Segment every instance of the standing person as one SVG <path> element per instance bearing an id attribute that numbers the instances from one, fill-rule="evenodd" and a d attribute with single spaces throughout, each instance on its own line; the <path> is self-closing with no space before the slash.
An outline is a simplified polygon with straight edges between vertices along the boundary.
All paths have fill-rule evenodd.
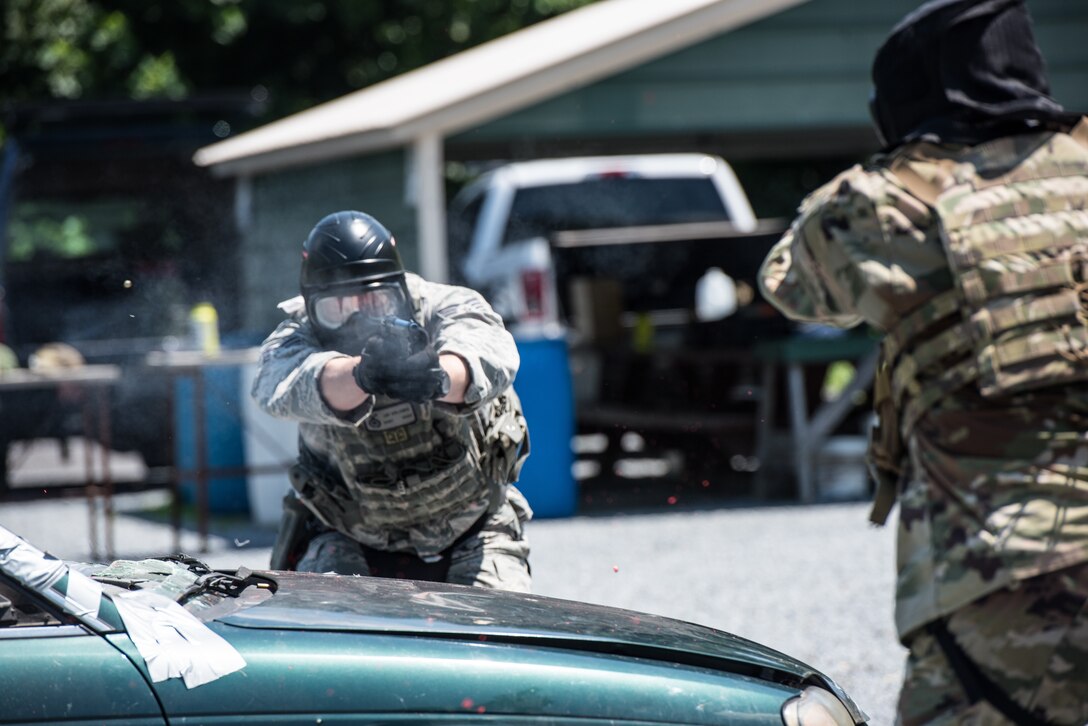
<path id="1" fill-rule="evenodd" d="M 1050 97 L 1044 65 L 1023 0 L 941 0 L 922 5 L 897 25 L 874 58 L 872 112 L 885 152 L 845 172 L 806 198 L 793 225 L 765 260 L 760 279 L 764 295 L 790 318 L 849 327 L 864 322 L 885 334 L 873 401 L 879 421 L 869 451 L 870 468 L 879 484 L 872 518 L 882 524 L 897 497 L 899 504 L 897 629 L 909 653 L 899 704 L 899 724 L 1085 724 L 1088 720 L 1088 192 L 1088 122 L 1066 112 Z"/>
<path id="2" fill-rule="evenodd" d="M 251 395 L 268 414 L 299 421 L 299 461 L 290 474 L 295 496 L 288 496 L 272 566 L 309 571 L 422 579 L 520 591 L 530 590 L 529 545 L 522 527 L 532 517 L 529 505 L 513 484 L 529 451 L 528 430 L 512 385 L 520 360 L 513 338 L 480 295 L 469 289 L 429 282 L 405 270 L 391 233 L 371 215 L 347 210 L 320 219 L 303 244 L 300 295 L 279 305 L 290 316 L 264 341 Z"/>

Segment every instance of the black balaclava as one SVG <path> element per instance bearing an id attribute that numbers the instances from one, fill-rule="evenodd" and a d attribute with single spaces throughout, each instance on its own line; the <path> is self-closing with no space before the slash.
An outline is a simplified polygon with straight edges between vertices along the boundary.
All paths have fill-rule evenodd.
<path id="1" fill-rule="evenodd" d="M 932 0 L 908 15 L 896 25 L 876 54 L 872 69 L 873 91 L 871 110 L 880 142 L 887 148 L 923 138 L 949 143 L 976 144 L 1000 136 L 1040 129 L 1068 129 L 1079 119 L 1051 98 L 1044 60 L 1034 38 L 1031 18 L 1022 0 Z"/>

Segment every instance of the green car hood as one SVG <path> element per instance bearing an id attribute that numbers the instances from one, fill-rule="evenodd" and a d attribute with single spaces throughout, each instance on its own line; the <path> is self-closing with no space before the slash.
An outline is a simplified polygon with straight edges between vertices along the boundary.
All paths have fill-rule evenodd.
<path id="1" fill-rule="evenodd" d="M 688 622 L 616 608 L 558 599 L 439 583 L 374 578 L 279 572 L 258 573 L 276 580 L 279 586 L 275 595 L 263 603 L 217 619 L 220 623 L 243 628 L 283 630 L 353 631 L 551 645 L 569 649 L 613 653 L 700 666 L 752 676 L 793 686 L 820 685 L 833 691 L 848 704 L 854 706 L 837 685 L 811 667 L 774 650 L 730 634 Z"/>

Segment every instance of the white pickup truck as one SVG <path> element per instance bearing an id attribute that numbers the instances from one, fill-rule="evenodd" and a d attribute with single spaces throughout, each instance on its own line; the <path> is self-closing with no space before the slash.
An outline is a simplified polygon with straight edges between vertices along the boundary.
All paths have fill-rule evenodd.
<path id="1" fill-rule="evenodd" d="M 464 188 L 453 201 L 448 217 L 450 248 L 454 260 L 464 260 L 460 270 L 467 284 L 483 292 L 516 336 L 551 336 L 561 332 L 565 323 L 557 281 L 554 244 L 556 234 L 581 230 L 649 230 L 688 230 L 710 222 L 739 235 L 753 232 L 758 224 L 747 198 L 729 165 L 720 157 L 705 154 L 687 153 L 622 156 L 579 157 L 511 163 L 486 173 Z M 617 253 L 624 257 L 636 248 Z"/>

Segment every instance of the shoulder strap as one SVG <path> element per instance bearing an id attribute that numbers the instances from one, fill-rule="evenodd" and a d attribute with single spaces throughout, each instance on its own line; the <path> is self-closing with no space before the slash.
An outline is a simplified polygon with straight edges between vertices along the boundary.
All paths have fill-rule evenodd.
<path id="1" fill-rule="evenodd" d="M 959 183 L 956 173 L 960 151 L 943 147 L 932 143 L 920 143 L 906 148 L 891 157 L 887 169 L 903 188 L 929 206 L 934 208 L 942 194 Z"/>
<path id="2" fill-rule="evenodd" d="M 1084 117 L 1070 130 L 1069 135 L 1082 146 L 1088 148 L 1088 117 Z"/>
<path id="3" fill-rule="evenodd" d="M 924 179 L 910 163 L 911 159 L 901 156 L 896 158 L 889 168 L 890 172 L 895 176 L 910 193 L 931 207 L 935 206 L 937 200 L 942 190 L 935 180 Z"/>

